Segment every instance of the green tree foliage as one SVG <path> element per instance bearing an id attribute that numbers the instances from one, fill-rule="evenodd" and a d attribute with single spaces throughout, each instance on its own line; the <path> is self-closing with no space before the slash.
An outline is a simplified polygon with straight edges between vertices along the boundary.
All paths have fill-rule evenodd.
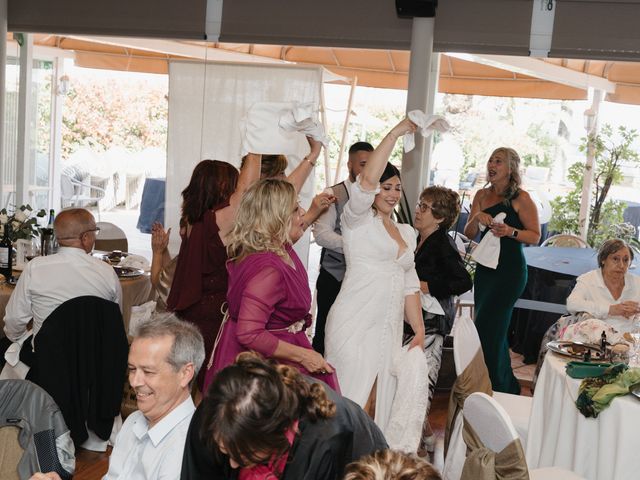
<path id="1" fill-rule="evenodd" d="M 132 151 L 139 151 L 149 147 L 164 147 L 166 143 L 168 116 L 168 108 L 165 89 L 150 86 L 144 81 L 137 79 L 123 80 L 78 77 L 72 81 L 71 88 L 65 103 L 62 134 L 63 138 L 62 143 L 63 158 L 68 158 L 71 153 L 84 145 L 98 152 L 105 151 L 114 146 L 121 146 Z"/>
<path id="2" fill-rule="evenodd" d="M 638 246 L 633 230 L 623 224 L 624 201 L 606 200 L 611 187 L 622 180 L 621 167 L 623 163 L 638 163 L 640 157 L 632 145 L 638 137 L 637 130 L 620 126 L 615 133 L 610 125 L 605 125 L 597 135 L 591 137 L 595 151 L 594 178 L 592 189 L 592 199 L 589 212 L 589 226 L 587 241 L 592 247 L 598 247 L 604 240 L 614 237 L 620 237 Z M 552 201 L 553 215 L 549 225 L 551 231 L 575 234 L 579 234 L 579 213 L 584 175 L 585 163 L 579 161 L 569 168 L 568 179 L 575 186 L 566 196 L 557 198 Z M 586 154 L 588 146 L 588 139 L 583 137 L 580 150 Z"/>

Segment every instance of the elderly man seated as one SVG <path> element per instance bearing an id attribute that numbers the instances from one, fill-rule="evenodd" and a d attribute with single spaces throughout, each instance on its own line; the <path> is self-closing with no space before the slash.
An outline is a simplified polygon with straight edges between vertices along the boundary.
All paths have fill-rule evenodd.
<path id="1" fill-rule="evenodd" d="M 24 338 L 30 321 L 33 320 L 32 333 L 36 336 L 47 317 L 59 306 L 66 301 L 81 296 L 96 296 L 122 305 L 122 293 L 118 278 L 111 266 L 88 254 L 92 251 L 99 230 L 92 214 L 85 209 L 75 208 L 62 211 L 55 220 L 54 228 L 60 247 L 57 254 L 35 258 L 28 263 L 18 282 L 6 308 L 4 331 L 9 340 L 16 342 Z"/>
<path id="2" fill-rule="evenodd" d="M 110 459 L 108 471 L 103 480 L 179 479 L 186 436 L 195 407 L 190 395 L 191 386 L 204 360 L 204 343 L 201 335 L 196 327 L 180 320 L 171 314 L 150 319 L 138 326 L 129 354 L 129 382 L 136 392 L 138 409 L 127 418 L 116 440 Z M 60 480 L 56 473 L 40 474 L 33 475 L 32 480 Z"/>

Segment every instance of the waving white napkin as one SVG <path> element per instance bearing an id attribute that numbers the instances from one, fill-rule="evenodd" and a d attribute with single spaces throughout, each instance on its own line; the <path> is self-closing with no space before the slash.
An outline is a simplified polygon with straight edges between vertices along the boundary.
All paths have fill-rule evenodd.
<path id="1" fill-rule="evenodd" d="M 426 293 L 420 292 L 420 297 L 422 309 L 427 312 L 440 315 L 444 315 L 445 314 L 440 304 L 437 299 L 430 294 Z"/>
<path id="2" fill-rule="evenodd" d="M 419 127 L 419 133 L 425 138 L 431 135 L 434 131 L 445 132 L 449 130 L 450 126 L 446 119 L 442 116 L 438 115 L 427 115 L 420 110 L 412 110 L 407 115 L 409 119 Z M 404 152 L 407 153 L 415 148 L 415 140 L 413 132 L 404 135 L 403 140 Z"/>
<path id="3" fill-rule="evenodd" d="M 250 152 L 262 154 L 273 154 L 294 155 L 299 153 L 301 139 L 306 143 L 301 133 L 308 135 L 324 143 L 325 139 L 323 126 L 314 120 L 313 116 L 317 110 L 312 104 L 300 104 L 296 102 L 257 102 L 251 106 L 240 123 L 242 142 L 242 157 Z"/>
<path id="4" fill-rule="evenodd" d="M 491 232 L 485 234 L 481 241 L 472 253 L 472 257 L 476 262 L 489 268 L 496 269 L 498 263 L 500 252 L 500 238 L 495 236 Z M 506 213 L 500 211 L 493 219 L 493 223 L 504 223 L 504 218 L 506 217 Z"/>
<path id="5" fill-rule="evenodd" d="M 316 120 L 318 107 L 313 103 L 302 103 L 294 102 L 293 108 L 282 113 L 279 120 L 279 126 L 287 132 L 299 132 L 316 140 L 324 144 L 325 148 L 329 146 L 329 139 L 325 134 L 324 127 Z"/>

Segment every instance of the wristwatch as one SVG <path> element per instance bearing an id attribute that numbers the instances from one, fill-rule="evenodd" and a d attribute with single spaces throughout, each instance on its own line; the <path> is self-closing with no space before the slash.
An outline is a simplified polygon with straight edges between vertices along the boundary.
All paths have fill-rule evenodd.
<path id="1" fill-rule="evenodd" d="M 513 228 L 513 233 L 511 235 L 512 238 L 517 238 L 518 236 L 518 230 L 514 229 Z"/>

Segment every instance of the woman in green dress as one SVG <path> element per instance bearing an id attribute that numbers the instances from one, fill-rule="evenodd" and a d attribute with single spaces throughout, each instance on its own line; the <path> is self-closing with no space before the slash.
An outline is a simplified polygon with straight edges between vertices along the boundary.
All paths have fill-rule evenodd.
<path id="1" fill-rule="evenodd" d="M 527 279 L 527 268 L 522 248 L 522 244 L 537 244 L 540 236 L 537 208 L 528 193 L 520 188 L 521 180 L 519 172 L 520 159 L 516 151 L 502 146 L 492 153 L 487 164 L 488 186 L 476 192 L 464 232 L 467 237 L 475 238 L 482 226 L 486 227 L 481 235 L 490 234 L 500 238 L 500 254 L 497 268 L 493 269 L 477 264 L 474 281 L 475 322 L 480 338 L 493 389 L 497 391 L 519 394 L 520 387 L 512 371 L 507 337 L 513 306 L 524 290 Z M 492 220 L 500 212 L 506 213 L 504 223 L 497 223 Z"/>

